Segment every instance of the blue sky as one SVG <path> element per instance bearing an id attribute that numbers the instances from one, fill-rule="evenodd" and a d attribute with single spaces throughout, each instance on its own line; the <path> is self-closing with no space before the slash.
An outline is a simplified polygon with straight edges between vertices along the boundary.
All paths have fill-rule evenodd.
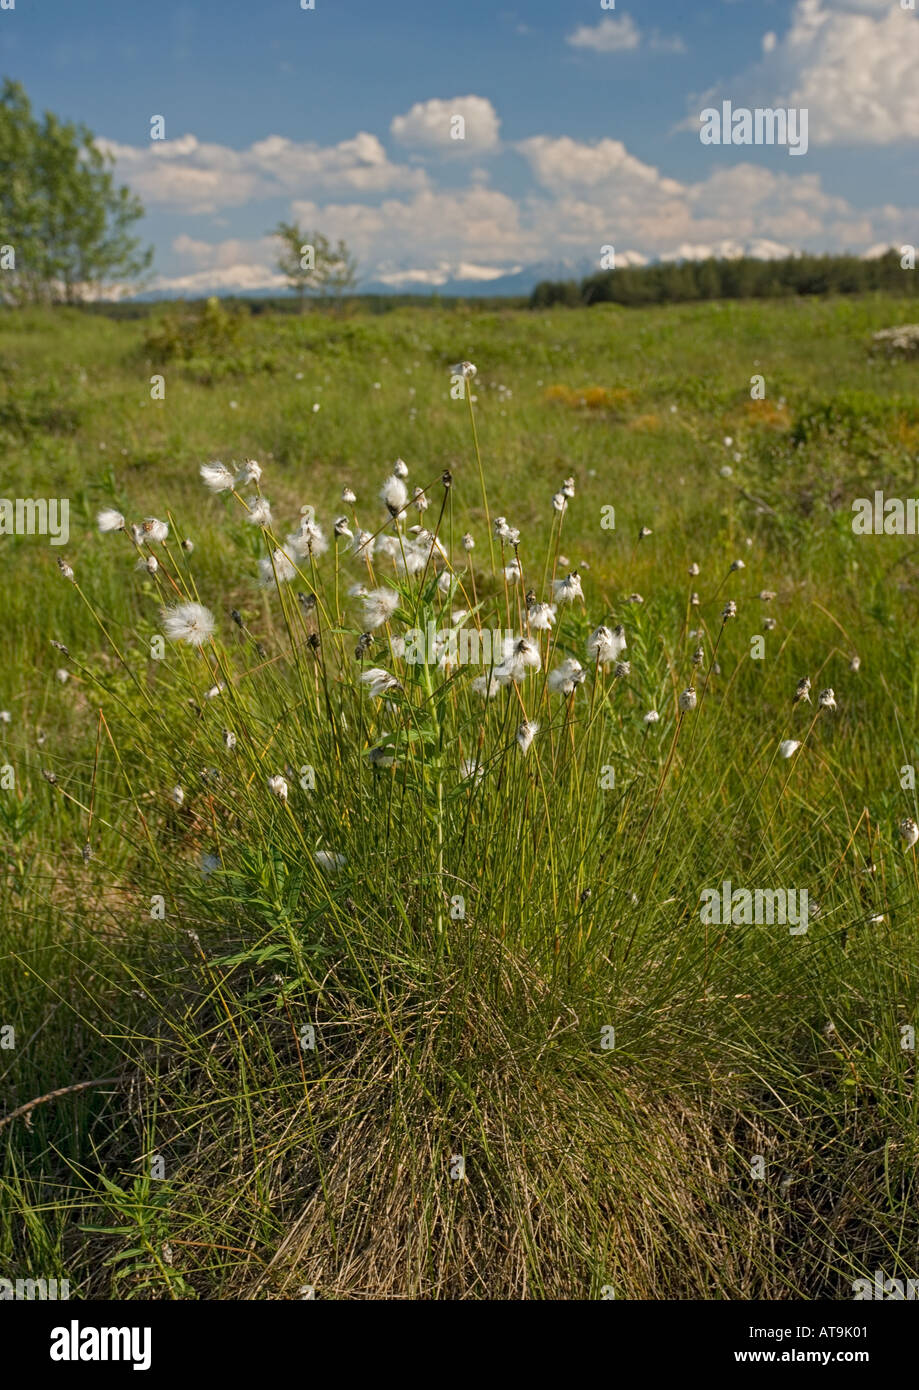
<path id="1" fill-rule="evenodd" d="M 87 123 L 116 156 L 118 176 L 139 192 L 148 211 L 142 230 L 156 248 L 156 282 L 166 289 L 251 288 L 272 282 L 272 245 L 265 233 L 283 216 L 346 238 L 358 253 L 363 277 L 401 285 L 432 284 L 463 269 L 482 278 L 535 262 L 598 260 L 605 243 L 623 260 L 751 247 L 767 255 L 786 249 L 868 250 L 919 239 L 916 188 L 919 111 L 919 18 L 899 0 L 619 0 L 608 10 L 597 0 L 529 0 L 525 7 L 468 0 L 453 5 L 419 0 L 317 0 L 311 12 L 294 0 L 201 0 L 193 3 L 124 4 L 124 0 L 15 0 L 15 10 L 0 10 L 0 72 L 23 81 L 35 105 Z M 807 108 L 810 142 L 800 158 L 780 146 L 705 146 L 699 139 L 699 112 L 727 98 L 736 105 Z M 165 117 L 166 141 L 150 142 L 150 119 Z M 465 118 L 465 141 L 450 140 L 451 118 Z"/>

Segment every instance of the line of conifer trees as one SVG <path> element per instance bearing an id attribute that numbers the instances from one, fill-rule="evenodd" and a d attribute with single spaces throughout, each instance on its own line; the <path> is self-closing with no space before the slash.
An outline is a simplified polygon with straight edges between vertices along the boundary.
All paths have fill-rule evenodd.
<path id="1" fill-rule="evenodd" d="M 634 305 L 726 299 L 771 298 L 805 295 L 855 294 L 876 291 L 915 297 L 919 288 L 919 273 L 913 268 L 915 257 L 910 247 L 866 260 L 855 256 L 803 255 L 774 260 L 743 258 L 672 262 L 598 272 L 579 281 L 540 281 L 529 296 L 532 309 L 559 305 L 577 306 L 604 303 Z"/>

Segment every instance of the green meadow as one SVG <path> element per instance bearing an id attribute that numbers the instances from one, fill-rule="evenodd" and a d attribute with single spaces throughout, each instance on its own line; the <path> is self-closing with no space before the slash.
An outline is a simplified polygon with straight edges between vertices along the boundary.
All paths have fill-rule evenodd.
<path id="1" fill-rule="evenodd" d="M 0 497 L 69 500 L 69 537 L 0 535 L 3 647 L 0 681 L 0 1278 L 67 1278 L 76 1298 L 649 1299 L 849 1298 L 859 1276 L 918 1277 L 916 1028 L 919 1023 L 919 880 L 912 841 L 919 679 L 914 654 L 919 537 L 853 531 L 854 500 L 919 496 L 918 360 L 877 350 L 872 334 L 904 321 L 903 300 L 875 297 L 527 311 L 465 305 L 296 315 L 164 306 L 133 320 L 63 308 L 0 315 Z M 739 890 L 808 894 L 805 921 L 703 920 L 703 893 Z M 523 648 L 466 661 L 438 643 L 423 662 L 405 659 L 406 634 L 507 630 Z M 198 471 L 218 459 L 238 481 L 214 492 Z M 206 608 L 214 630 L 179 633 L 188 604 Z M 311 544 L 292 545 L 304 507 L 321 530 Z M 165 542 L 130 530 L 149 517 L 169 525 Z M 126 529 L 98 533 L 101 509 L 123 515 Z M 245 460 L 258 460 L 261 478 L 238 482 Z"/>

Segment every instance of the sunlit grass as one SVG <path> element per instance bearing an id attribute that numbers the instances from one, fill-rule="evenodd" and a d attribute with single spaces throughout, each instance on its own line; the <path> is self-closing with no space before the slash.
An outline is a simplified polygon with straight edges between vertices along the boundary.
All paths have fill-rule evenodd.
<path id="1" fill-rule="evenodd" d="M 915 542 L 851 534 L 850 500 L 879 486 L 908 495 L 915 464 L 901 406 L 913 368 L 872 361 L 867 344 L 896 308 L 868 299 L 840 304 L 709 306 L 634 314 L 600 311 L 251 323 L 239 364 L 150 361 L 142 325 L 20 315 L 0 336 L 9 394 L 5 493 L 72 497 L 71 542 L 58 551 L 34 538 L 4 539 L 0 567 L 19 581 L 10 596 L 11 653 L 0 678 L 0 750 L 16 781 L 0 798 L 5 863 L 0 1022 L 16 1025 L 16 1047 L 0 1053 L 9 1109 L 90 1079 L 100 1085 L 40 1105 L 1 1130 L 0 1259 L 18 1274 L 66 1275 L 85 1297 L 423 1297 L 732 1297 L 845 1297 L 859 1273 L 916 1274 L 916 1061 L 905 1030 L 917 1023 L 917 868 L 896 829 L 917 808 L 908 777 L 919 691 L 910 652 Z M 408 661 L 394 637 L 455 627 L 525 636 L 535 650 L 488 700 L 474 686 L 503 662 Z M 699 895 L 727 880 L 740 887 L 805 889 L 818 909 L 801 935 L 784 926 L 703 923 Z M 165 610 L 193 602 L 214 614 L 213 638 L 160 645 Z M 197 467 L 218 457 L 235 471 L 247 456 L 261 461 L 262 479 L 210 496 Z M 582 590 L 542 629 L 526 617 L 572 571 Z M 397 455 L 408 461 L 407 502 L 393 519 L 378 496 Z M 362 644 L 367 610 L 353 586 L 393 591 L 393 611 Z M 314 507 L 328 548 L 320 555 L 290 545 L 303 506 Z M 626 649 L 598 662 L 587 642 L 597 626 L 624 627 Z M 124 511 L 129 532 L 96 536 L 93 517 L 105 505 Z M 167 543 L 130 539 L 131 521 L 168 519 Z M 476 361 L 466 400 L 451 398 L 450 363 Z M 332 525 L 376 537 L 370 564 Z M 584 678 L 565 694 L 550 673 L 576 660 Z M 750 376 L 765 375 L 768 401 L 751 410 Z M 261 494 L 272 502 L 267 526 L 246 519 Z M 150 400 L 149 376 L 166 375 L 166 401 Z M 853 388 L 873 392 L 874 411 L 852 408 Z M 430 533 L 414 563 L 413 524 Z M 811 700 L 792 700 L 806 674 Z"/>

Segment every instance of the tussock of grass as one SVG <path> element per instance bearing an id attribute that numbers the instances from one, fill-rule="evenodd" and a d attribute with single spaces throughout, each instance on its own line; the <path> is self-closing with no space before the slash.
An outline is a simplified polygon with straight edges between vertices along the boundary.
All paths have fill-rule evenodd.
<path id="1" fill-rule="evenodd" d="M 67 583 L 50 555 L 17 538 L 0 563 L 30 563 L 33 621 L 21 606 L 0 739 L 17 781 L 0 799 L 4 857 L 2 1018 L 16 1023 L 16 1049 L 0 1053 L 7 1109 L 46 1099 L 1 1131 L 0 1258 L 16 1275 L 68 1276 L 82 1297 L 341 1298 L 665 1298 L 846 1297 L 854 1276 L 917 1273 L 915 1053 L 902 1043 L 919 1009 L 916 863 L 896 834 L 915 797 L 902 783 L 919 697 L 909 653 L 915 565 L 908 538 L 854 538 L 845 508 L 876 476 L 905 487 L 911 465 L 886 386 L 860 429 L 856 395 L 787 386 L 787 407 L 745 408 L 748 360 L 765 357 L 779 314 L 792 315 L 861 381 L 864 333 L 883 305 L 710 307 L 617 320 L 623 378 L 603 390 L 604 409 L 561 416 L 536 373 L 569 356 L 580 380 L 596 380 L 597 321 L 482 315 L 468 330 L 487 339 L 473 407 L 447 397 L 456 320 L 393 321 L 260 324 L 253 353 L 290 347 L 329 368 L 329 397 L 309 419 L 269 383 L 233 424 L 237 459 L 255 434 L 275 519 L 267 533 L 245 521 L 258 490 L 207 498 L 192 475 L 232 433 L 191 353 L 168 388 L 194 439 L 175 466 L 169 417 L 138 411 L 114 357 L 137 326 L 98 324 L 104 400 L 76 387 L 80 421 L 106 422 L 114 457 L 81 473 Z M 471 686 L 484 667 L 411 663 L 390 650 L 389 635 L 455 623 L 524 632 L 527 590 L 548 601 L 552 580 L 579 568 L 586 601 L 560 606 L 553 631 L 531 630 L 541 662 L 486 702 Z M 377 499 L 384 459 L 402 451 L 431 504 L 421 518 L 450 554 L 456 585 L 435 552 L 414 576 L 380 557 L 371 573 L 330 535 L 333 516 L 396 536 Z M 819 908 L 801 936 L 782 925 L 702 922 L 699 894 L 728 878 L 737 886 L 806 889 Z M 283 544 L 301 503 L 315 503 L 331 547 L 288 583 L 256 584 L 256 562 Z M 214 611 L 215 640 L 153 654 L 163 606 L 196 600 Z M 135 549 L 124 535 L 91 536 L 93 511 L 114 503 L 134 517 L 169 516 L 170 541 Z M 685 362 L 706 332 L 730 344 L 725 325 L 748 340 L 715 382 L 685 380 Z M 361 656 L 359 582 L 396 591 L 398 608 Z M 625 626 L 627 671 L 589 662 L 586 641 L 598 623 Z M 53 422 L 25 412 L 13 429 L 24 478 L 52 436 Z M 31 370 L 54 351 L 38 318 L 21 317 L 18 353 Z M 582 662 L 585 679 L 570 696 L 548 693 L 545 674 L 567 658 Z M 376 698 L 359 678 L 374 666 L 400 683 Z M 501 544 L 486 523 L 503 511 L 522 539 Z M 403 364 L 417 362 L 418 394 L 396 400 Z M 550 498 L 570 472 L 578 485 L 563 517 Z M 525 755 L 514 740 L 522 719 L 541 725 Z M 759 371 L 777 379 L 785 333 Z M 628 395 L 631 425 L 603 415 Z M 691 683 L 699 703 L 683 714 L 677 698 Z M 115 1080 L 50 1099 L 71 1082 Z M 359 494 L 354 509 L 336 500 L 344 481 Z M 818 690 L 832 686 L 837 708 L 820 709 Z M 813 699 L 791 705 L 805 672 Z M 416 450 L 394 440 L 418 428 Z"/>

